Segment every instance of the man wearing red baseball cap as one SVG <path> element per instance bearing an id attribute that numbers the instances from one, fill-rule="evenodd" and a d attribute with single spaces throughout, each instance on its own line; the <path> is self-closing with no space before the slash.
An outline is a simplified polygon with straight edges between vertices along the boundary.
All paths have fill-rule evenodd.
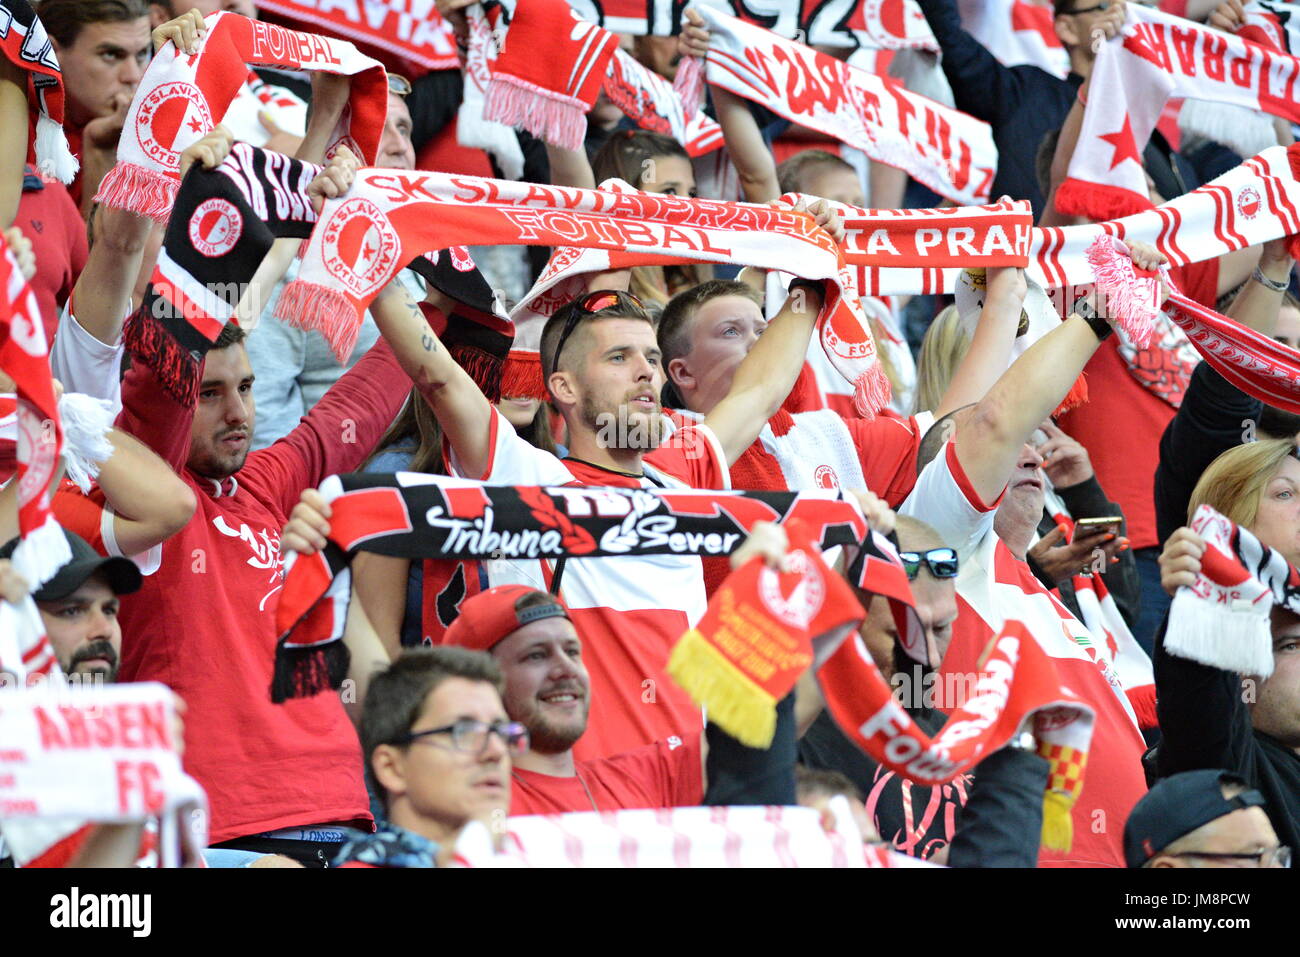
<path id="1" fill-rule="evenodd" d="M 587 728 L 591 686 L 583 663 L 581 640 L 563 603 L 556 597 L 524 585 L 502 585 L 483 592 L 463 602 L 459 616 L 445 633 L 444 643 L 489 652 L 505 676 L 504 704 L 509 718 L 528 727 L 531 749 L 513 760 L 510 814 L 514 815 L 699 805 L 704 796 L 702 735 L 697 732 L 592 761 L 575 761 L 572 748 Z"/>

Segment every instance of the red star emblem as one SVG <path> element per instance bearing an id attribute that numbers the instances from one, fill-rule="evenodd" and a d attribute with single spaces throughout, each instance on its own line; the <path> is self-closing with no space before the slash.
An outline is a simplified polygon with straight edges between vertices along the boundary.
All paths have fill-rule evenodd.
<path id="1" fill-rule="evenodd" d="M 192 120 L 187 124 L 192 131 L 196 133 L 201 133 L 203 130 L 203 123 L 197 118 Z"/>
<path id="2" fill-rule="evenodd" d="M 1114 151 L 1110 169 L 1114 168 L 1127 159 L 1131 159 L 1141 166 L 1141 158 L 1136 146 L 1129 118 L 1126 114 L 1122 128 L 1117 132 L 1100 136 L 1100 138 L 1111 145 Z"/>
<path id="3" fill-rule="evenodd" d="M 368 260 L 373 257 L 376 249 L 368 243 L 366 243 L 362 250 L 364 259 Z"/>

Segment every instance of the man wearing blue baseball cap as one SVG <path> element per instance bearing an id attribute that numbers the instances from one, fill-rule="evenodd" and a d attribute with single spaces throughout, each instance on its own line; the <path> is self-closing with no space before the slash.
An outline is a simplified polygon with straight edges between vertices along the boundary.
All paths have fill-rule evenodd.
<path id="1" fill-rule="evenodd" d="M 1265 798 L 1242 779 L 1227 771 L 1207 769 L 1180 773 L 1159 781 L 1135 806 L 1125 827 L 1124 844 L 1127 865 L 1131 868 L 1182 867 L 1290 867 L 1291 849 L 1281 845 L 1264 809 Z"/>

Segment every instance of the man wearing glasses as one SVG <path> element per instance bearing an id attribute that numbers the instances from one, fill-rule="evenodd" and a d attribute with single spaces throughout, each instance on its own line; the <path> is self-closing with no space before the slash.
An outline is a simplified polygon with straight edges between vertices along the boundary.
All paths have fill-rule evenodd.
<path id="1" fill-rule="evenodd" d="M 1265 797 L 1230 771 L 1206 769 L 1180 773 L 1162 780 L 1135 806 L 1125 827 L 1124 841 L 1127 864 L 1131 868 L 1222 867 L 1291 867 L 1291 848 L 1280 844 L 1265 809 Z"/>
<path id="2" fill-rule="evenodd" d="M 468 599 L 443 639 L 446 644 L 490 653 L 504 675 L 506 712 L 528 729 L 532 749 L 518 757 L 512 770 L 510 814 L 519 815 L 699 805 L 703 797 L 701 735 L 695 732 L 594 761 L 575 762 L 572 749 L 587 729 L 592 690 L 583 658 L 584 645 L 564 605 L 553 596 L 522 585 L 501 585 Z"/>
<path id="3" fill-rule="evenodd" d="M 369 779 L 386 806 L 387 819 L 374 834 L 361 835 L 343 846 L 333 864 L 344 867 L 432 867 L 447 864 L 463 828 L 474 819 L 498 828 L 509 807 L 512 759 L 528 751 L 528 733 L 522 725 L 509 721 L 502 701 L 503 679 L 495 663 L 485 653 L 444 647 L 409 651 L 370 681 L 359 729 Z"/>

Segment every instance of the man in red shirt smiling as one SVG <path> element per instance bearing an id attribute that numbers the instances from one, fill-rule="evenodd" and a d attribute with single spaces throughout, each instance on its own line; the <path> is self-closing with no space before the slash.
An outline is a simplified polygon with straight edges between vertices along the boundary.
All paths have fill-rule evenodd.
<path id="1" fill-rule="evenodd" d="M 675 737 L 606 758 L 576 762 L 572 748 L 587 729 L 591 685 L 582 658 L 582 642 L 564 605 L 556 597 L 521 584 L 495 587 L 467 600 L 445 636 L 445 643 L 489 652 L 505 677 L 504 702 L 508 716 L 528 728 L 531 750 L 515 758 L 512 776 L 510 814 L 517 815 L 697 805 L 704 797 L 700 732 Z"/>

